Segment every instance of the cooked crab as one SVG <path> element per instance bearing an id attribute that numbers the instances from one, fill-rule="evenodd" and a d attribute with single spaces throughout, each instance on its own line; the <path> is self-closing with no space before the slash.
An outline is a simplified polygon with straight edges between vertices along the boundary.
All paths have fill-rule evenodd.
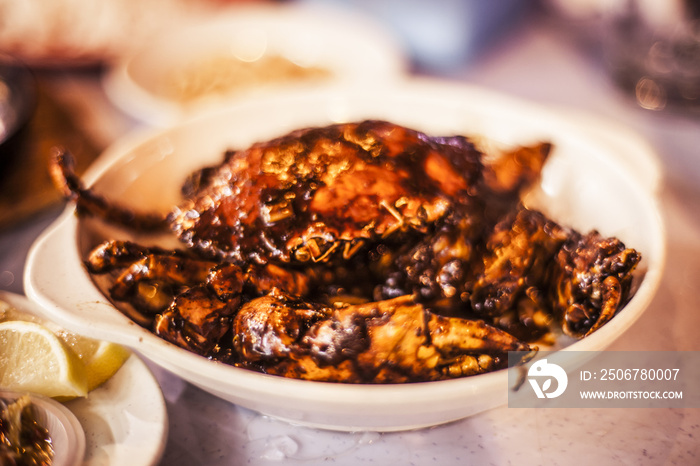
<path id="1" fill-rule="evenodd" d="M 76 200 L 79 213 L 98 215 L 110 221 L 143 229 L 170 227 L 186 248 L 172 251 L 112 239 L 94 249 L 85 262 L 93 276 L 107 278 L 106 292 L 133 318 L 170 341 L 205 356 L 277 374 L 320 380 L 382 382 L 436 379 L 470 374 L 501 367 L 503 354 L 512 349 L 526 350 L 558 320 L 571 333 L 581 337 L 606 322 L 625 301 L 639 254 L 618 242 L 591 234 L 585 237 L 519 205 L 521 192 L 535 183 L 550 150 L 549 144 L 521 147 L 497 158 L 484 156 L 469 139 L 461 136 L 437 138 L 384 121 L 367 121 L 300 130 L 242 151 L 227 151 L 222 164 L 192 174 L 182 189 L 186 199 L 167 216 L 141 214 L 107 201 L 80 183 L 65 152 L 57 152 L 52 168 L 54 180 L 65 193 Z M 350 345 L 345 353 L 358 355 L 353 361 L 328 358 L 327 350 L 311 345 L 314 335 Z M 403 338 L 390 338 L 402 324 L 413 330 Z M 267 357 L 255 349 L 276 341 Z M 370 332 L 353 343 L 347 336 L 356 332 Z M 391 369 L 382 364 L 382 354 L 391 360 Z M 481 338 L 468 337 L 477 328 Z"/>
<path id="2" fill-rule="evenodd" d="M 484 199 L 489 198 L 491 217 L 497 217 L 496 200 L 503 198 L 504 209 L 517 198 L 520 189 L 538 175 L 549 151 L 549 144 L 519 149 L 503 157 L 519 167 L 509 178 L 501 174 L 503 162 L 485 166 L 482 154 L 465 137 L 435 138 L 388 122 L 366 121 L 299 130 L 271 141 L 255 144 L 243 151 L 228 151 L 221 165 L 203 169 L 191 176 L 183 188 L 187 198 L 166 217 L 140 213 L 114 205 L 89 190 L 71 173 L 70 160 L 59 152 L 51 169 L 56 183 L 67 196 L 76 198 L 80 210 L 140 229 L 159 228 L 167 224 L 186 245 L 206 257 L 232 261 L 327 262 L 336 257 L 347 259 L 364 247 L 377 243 L 403 242 L 407 237 L 426 234 L 452 211 L 468 211 L 480 219 L 485 218 Z"/>

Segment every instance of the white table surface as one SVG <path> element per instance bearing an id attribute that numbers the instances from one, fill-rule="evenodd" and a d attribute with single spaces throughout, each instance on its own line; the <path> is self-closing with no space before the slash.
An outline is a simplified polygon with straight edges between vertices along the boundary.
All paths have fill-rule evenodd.
<path id="1" fill-rule="evenodd" d="M 503 407 L 448 425 L 405 433 L 338 433 L 293 426 L 239 408 L 204 392 L 149 363 L 162 387 L 169 413 L 169 436 L 162 465 L 226 465 L 399 464 L 434 465 L 469 464 L 519 465 L 700 464 L 700 409 L 519 409 Z M 471 83 L 623 124 L 645 136 L 658 153 L 666 173 L 661 197 L 668 234 L 667 267 L 658 295 L 642 318 L 609 349 L 614 350 L 700 350 L 700 302 L 696 284 L 700 276 L 700 116 L 651 112 L 638 108 L 630 98 L 613 86 L 598 59 L 582 50 L 559 28 L 552 27 L 548 22 L 532 21 L 522 25 L 472 63 L 451 72 L 449 79 Z M 96 80 L 84 75 L 68 76 L 57 77 L 58 85 L 75 91 L 89 117 L 95 137 L 106 145 L 135 125 L 108 104 Z M 39 233 L 59 212 L 49 211 L 20 226 L 0 234 L 0 289 L 22 293 L 21 274 L 26 251 Z"/>

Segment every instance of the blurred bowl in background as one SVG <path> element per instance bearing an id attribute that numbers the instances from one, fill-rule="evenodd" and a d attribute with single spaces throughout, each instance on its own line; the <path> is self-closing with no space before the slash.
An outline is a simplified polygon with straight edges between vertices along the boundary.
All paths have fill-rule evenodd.
<path id="1" fill-rule="evenodd" d="M 393 79 L 406 73 L 407 61 L 399 44 L 385 29 L 363 15 L 340 14 L 334 9 L 275 4 L 230 7 L 214 17 L 193 22 L 191 26 L 156 35 L 133 54 L 115 63 L 103 80 L 105 91 L 114 104 L 138 120 L 158 126 L 171 124 L 204 112 L 224 106 L 239 98 L 282 90 L 313 88 L 330 84 L 364 84 Z"/>

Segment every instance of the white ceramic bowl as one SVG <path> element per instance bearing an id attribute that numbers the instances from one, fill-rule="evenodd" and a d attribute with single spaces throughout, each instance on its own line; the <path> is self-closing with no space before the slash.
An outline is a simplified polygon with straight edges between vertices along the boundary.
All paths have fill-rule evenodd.
<path id="1" fill-rule="evenodd" d="M 256 94 L 288 88 L 316 87 L 332 83 L 367 82 L 391 79 L 404 74 L 409 64 L 399 43 L 379 25 L 365 16 L 323 8 L 314 8 L 298 5 L 264 5 L 234 6 L 213 18 L 207 17 L 199 21 L 193 20 L 189 26 L 162 33 L 146 43 L 134 53 L 113 64 L 103 81 L 106 93 L 117 106 L 137 119 L 155 125 L 171 124 L 223 105 L 244 95 Z M 167 92 L 168 84 L 184 69 L 192 70 L 214 58 L 235 57 L 252 61 L 263 56 L 278 56 L 304 67 L 325 69 L 329 76 L 314 80 L 272 80 L 253 87 L 231 88 L 232 92 L 205 95 L 201 98 L 184 101 Z M 233 74 L 223 75 L 235 79 Z M 208 76 L 203 70 L 200 76 Z"/>
<path id="2" fill-rule="evenodd" d="M 196 168 L 219 161 L 226 148 L 241 148 L 300 127 L 369 118 L 385 119 L 436 135 L 463 134 L 485 136 L 496 144 L 521 144 L 550 139 L 556 147 L 544 170 L 541 186 L 528 196 L 528 201 L 562 223 L 586 232 L 594 227 L 604 234 L 616 236 L 643 253 L 636 294 L 618 315 L 588 338 L 576 342 L 561 339 L 556 346 L 577 351 L 602 350 L 628 329 L 648 306 L 658 286 L 664 262 L 664 231 L 656 200 L 659 179 L 653 155 L 634 135 L 623 132 L 627 139 L 605 137 L 612 129 L 559 112 L 475 88 L 430 81 L 407 81 L 388 87 L 319 90 L 315 92 L 282 94 L 240 103 L 222 112 L 175 128 L 131 137 L 108 149 L 84 176 L 88 184 L 122 203 L 165 212 L 179 200 L 179 188 L 187 174 Z M 131 237 L 127 232 L 102 227 L 99 222 L 78 219 L 72 207 L 31 247 L 24 280 L 28 296 L 44 307 L 54 320 L 75 331 L 128 345 L 158 364 L 207 391 L 245 407 L 297 423 L 332 429 L 389 431 L 430 426 L 455 420 L 507 403 L 507 373 L 503 371 L 461 379 L 427 383 L 374 386 L 308 382 L 265 375 L 212 362 L 165 342 L 126 318 L 96 288 L 80 262 L 94 242 L 109 236 Z"/>

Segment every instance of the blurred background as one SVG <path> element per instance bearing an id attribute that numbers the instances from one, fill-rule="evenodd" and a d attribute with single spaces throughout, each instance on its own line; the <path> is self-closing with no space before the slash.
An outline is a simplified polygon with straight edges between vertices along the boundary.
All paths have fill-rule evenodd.
<path id="1" fill-rule="evenodd" d="M 72 148 L 81 173 L 103 150 L 134 130 L 168 125 L 243 97 L 328 80 L 348 86 L 393 79 L 426 78 L 464 83 L 517 96 L 553 108 L 568 117 L 618 126 L 641 136 L 658 156 L 657 175 L 664 180 L 659 195 L 669 236 L 667 271 L 655 310 L 637 324 L 635 334 L 653 336 L 651 349 L 699 350 L 690 335 L 700 326 L 700 305 L 695 284 L 700 274 L 700 87 L 700 0 L 327 0 L 245 1 L 229 0 L 0 0 L 0 289 L 23 293 L 22 272 L 27 250 L 39 234 L 58 216 L 63 205 L 45 172 L 49 148 L 57 143 Z M 563 464 L 562 451 L 585 453 L 587 461 L 607 465 L 624 458 L 636 464 L 697 464 L 699 453 L 697 410 L 645 410 L 588 412 L 566 424 L 558 413 L 542 412 L 534 419 L 501 410 L 436 430 L 398 435 L 341 437 L 306 432 L 299 438 L 337 446 L 326 450 L 326 458 L 349 451 L 365 462 L 377 457 L 379 444 L 398 461 L 419 459 L 418 463 L 450 464 L 455 448 L 464 448 L 463 431 L 491 448 L 488 456 L 475 456 L 501 464 L 527 459 L 523 464 Z M 168 403 L 172 431 L 162 464 L 219 464 L 212 458 L 231 453 L 258 464 L 279 463 L 280 455 L 268 455 L 269 440 L 286 433 L 287 427 L 259 418 L 236 450 L 205 418 L 217 410 L 230 418 L 233 408 L 158 372 Z M 530 446 L 512 440 L 535 428 L 550 433 L 549 445 Z M 571 440 L 583 438 L 596 449 L 583 449 Z M 194 440 L 207 437 L 206 452 Z"/>
<path id="2" fill-rule="evenodd" d="M 76 151 L 80 171 L 109 144 L 136 127 L 170 124 L 194 113 L 233 100 L 224 97 L 251 95 L 262 89 L 277 89 L 286 82 L 303 82 L 301 70 L 307 78 L 333 74 L 333 82 L 367 82 L 404 76 L 441 78 L 478 85 L 549 104 L 561 105 L 618 120 L 649 137 L 662 157 L 668 175 L 691 190 L 700 174 L 693 149 L 700 106 L 700 2 L 693 0 L 502 0 L 486 2 L 463 0 L 284 0 L 272 1 L 214 0 L 33 0 L 0 0 L 0 155 L 0 228 L 11 226 L 58 201 L 41 168 L 47 147 L 60 142 Z M 236 41 L 239 55 L 234 61 L 230 49 L 224 58 L 221 44 Z M 265 61 L 259 58 L 269 46 Z"/>

